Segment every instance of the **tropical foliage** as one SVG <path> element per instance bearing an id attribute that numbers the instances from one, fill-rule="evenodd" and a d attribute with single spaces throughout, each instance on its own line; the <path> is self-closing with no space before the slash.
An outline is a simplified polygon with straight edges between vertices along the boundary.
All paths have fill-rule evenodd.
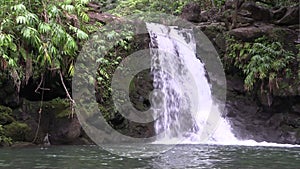
<path id="1" fill-rule="evenodd" d="M 144 12 L 159 12 L 173 14 L 179 14 L 181 10 L 184 5 L 188 0 L 182 0 L 170 2 L 169 0 L 156 1 L 146 0 L 120 0 L 116 8 L 112 10 L 112 12 L 119 15 L 123 15 L 140 14 Z"/>
<path id="2" fill-rule="evenodd" d="M 12 0 L 0 1 L 1 10 L 0 11 L 0 57 L 2 69 L 9 69 L 13 72 L 15 72 L 13 77 L 22 80 L 28 80 L 31 76 L 36 75 L 38 76 L 46 70 L 57 69 L 67 72 L 71 75 L 73 74 L 73 64 L 82 41 L 88 39 L 87 28 L 84 24 L 90 20 L 86 12 L 87 10 L 86 5 L 90 0 L 67 0 L 63 1 L 51 0 L 34 0 L 30 1 Z"/>
<path id="3" fill-rule="evenodd" d="M 245 76 L 245 89 L 251 90 L 257 82 L 262 84 L 266 81 L 269 86 L 269 90 L 272 90 L 273 87 L 278 78 L 283 76 L 290 77 L 291 73 L 290 64 L 295 61 L 295 57 L 293 53 L 284 49 L 282 44 L 279 42 L 269 41 L 266 37 L 262 37 L 255 40 L 253 43 L 249 42 L 245 42 L 243 43 L 231 38 L 228 41 L 229 44 L 227 48 L 228 53 L 227 58 L 232 63 L 238 68 L 241 69 Z"/>

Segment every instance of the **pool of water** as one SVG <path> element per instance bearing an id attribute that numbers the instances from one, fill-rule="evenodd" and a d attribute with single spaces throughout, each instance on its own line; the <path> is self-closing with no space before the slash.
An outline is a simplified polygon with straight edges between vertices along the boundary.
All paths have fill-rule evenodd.
<path id="1" fill-rule="evenodd" d="M 237 169 L 235 168 L 249 169 L 253 168 L 258 169 L 300 169 L 300 147 L 272 147 L 250 146 L 200 145 L 178 145 L 170 147 L 166 145 L 106 145 L 105 150 L 97 146 L 54 146 L 47 148 L 38 148 L 40 147 L 18 149 L 8 148 L 0 149 L 0 168 L 23 169 L 60 169 L 64 168 L 69 169 L 85 169 L 124 169 L 176 169 L 195 168 L 200 169 L 204 168 Z M 166 149 L 167 151 L 159 153 L 161 149 Z"/>

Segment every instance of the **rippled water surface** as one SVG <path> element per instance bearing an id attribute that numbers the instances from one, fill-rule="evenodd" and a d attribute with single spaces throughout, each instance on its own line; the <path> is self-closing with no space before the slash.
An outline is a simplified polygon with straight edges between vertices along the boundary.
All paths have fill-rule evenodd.
<path id="1" fill-rule="evenodd" d="M 262 147 L 232 146 L 210 145 L 178 145 L 163 153 L 155 154 L 161 150 L 170 148 L 165 145 L 108 145 L 104 151 L 101 147 L 95 146 L 53 146 L 46 149 L 38 148 L 39 147 L 15 149 L 10 148 L 0 149 L 0 168 L 16 168 L 29 169 L 33 168 L 48 169 L 75 168 L 81 169 L 85 168 L 90 169 L 117 169 L 121 168 L 144 169 L 166 169 L 170 168 L 174 169 L 195 168 L 226 168 L 230 169 L 241 168 L 246 169 L 250 168 L 261 169 L 300 169 L 300 148 L 294 147 Z M 117 155 L 115 153 L 129 156 L 127 157 Z M 143 157 L 148 155 L 153 154 L 153 156 Z M 105 150 L 111 150 L 111 153 Z"/>

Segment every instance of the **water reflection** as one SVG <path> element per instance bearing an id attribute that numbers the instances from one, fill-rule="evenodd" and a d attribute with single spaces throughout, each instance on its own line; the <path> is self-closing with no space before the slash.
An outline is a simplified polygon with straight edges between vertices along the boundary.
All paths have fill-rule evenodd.
<path id="1" fill-rule="evenodd" d="M 222 160 L 223 159 L 218 159 L 219 150 L 217 149 L 210 148 L 209 146 L 195 146 L 195 145 L 191 147 L 190 145 L 178 145 L 173 149 L 163 154 L 155 159 L 152 164 L 154 169 L 155 168 L 159 168 L 163 169 L 168 168 L 181 169 L 186 168 L 213 168 L 218 162 Z"/>
<path id="2" fill-rule="evenodd" d="M 156 157 L 138 158 L 127 158 L 110 153 L 96 146 L 65 146 L 51 147 L 47 149 L 34 148 L 18 149 L 0 149 L 0 168 L 29 169 L 27 168 L 56 169 L 66 168 L 79 169 L 85 168 L 90 169 L 98 168 L 103 169 L 117 169 L 121 168 L 136 169 L 176 169 L 195 168 L 199 169 L 204 168 L 229 168 L 257 168 L 261 169 L 268 168 L 281 168 L 283 169 L 298 168 L 300 163 L 300 148 L 260 147 L 230 146 L 204 145 L 177 145 L 172 149 Z M 138 151 L 130 151 L 130 145 L 112 145 L 111 148 L 116 150 L 118 146 L 120 151 L 126 153 L 132 153 L 131 156 L 133 157 L 142 152 Z M 165 145 L 144 145 L 144 147 L 140 146 L 140 148 L 149 150 L 149 153 L 153 153 Z"/>
<path id="3" fill-rule="evenodd" d="M 151 164 L 153 169 L 154 168 L 164 169 L 169 168 L 175 169 L 194 168 L 200 169 L 213 168 L 231 169 L 234 168 L 256 168 L 263 169 L 276 168 L 287 169 L 294 168 L 298 168 L 300 163 L 300 148 L 288 148 L 256 147 L 234 146 L 213 146 L 209 145 L 205 146 L 201 145 L 178 145 L 174 149 L 163 154 L 155 159 Z"/>

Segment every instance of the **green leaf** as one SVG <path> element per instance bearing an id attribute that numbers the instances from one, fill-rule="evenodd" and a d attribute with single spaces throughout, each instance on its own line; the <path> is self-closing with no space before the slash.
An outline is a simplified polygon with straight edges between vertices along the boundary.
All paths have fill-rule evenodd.
<path id="1" fill-rule="evenodd" d="M 43 22 L 39 24 L 38 27 L 39 32 L 44 33 L 49 33 L 51 30 L 51 28 L 49 24 L 47 23 L 43 23 Z"/>
<path id="2" fill-rule="evenodd" d="M 12 10 L 18 12 L 22 12 L 26 10 L 26 7 L 22 4 L 17 4 L 19 5 L 15 5 L 11 7 Z"/>
<path id="3" fill-rule="evenodd" d="M 71 13 L 75 10 L 75 7 L 72 5 L 61 5 L 62 8 L 67 11 Z"/>
<path id="4" fill-rule="evenodd" d="M 24 58 L 22 59 L 26 59 L 27 58 L 27 54 L 26 50 L 22 47 L 19 49 L 21 56 Z"/>
<path id="5" fill-rule="evenodd" d="M 26 17 L 24 16 L 17 16 L 16 18 L 16 22 L 19 24 L 24 24 L 28 23 L 28 21 Z"/>
<path id="6" fill-rule="evenodd" d="M 18 51 L 17 50 L 17 47 L 15 43 L 11 43 L 10 45 L 10 49 L 14 52 Z"/>
<path id="7" fill-rule="evenodd" d="M 78 29 L 77 32 L 77 37 L 82 40 L 88 39 L 89 36 L 87 36 L 89 35 L 82 31 L 83 30 Z"/>
<path id="8" fill-rule="evenodd" d="M 72 63 L 69 68 L 68 72 L 70 76 L 74 76 L 74 72 L 75 72 L 73 63 Z"/>

